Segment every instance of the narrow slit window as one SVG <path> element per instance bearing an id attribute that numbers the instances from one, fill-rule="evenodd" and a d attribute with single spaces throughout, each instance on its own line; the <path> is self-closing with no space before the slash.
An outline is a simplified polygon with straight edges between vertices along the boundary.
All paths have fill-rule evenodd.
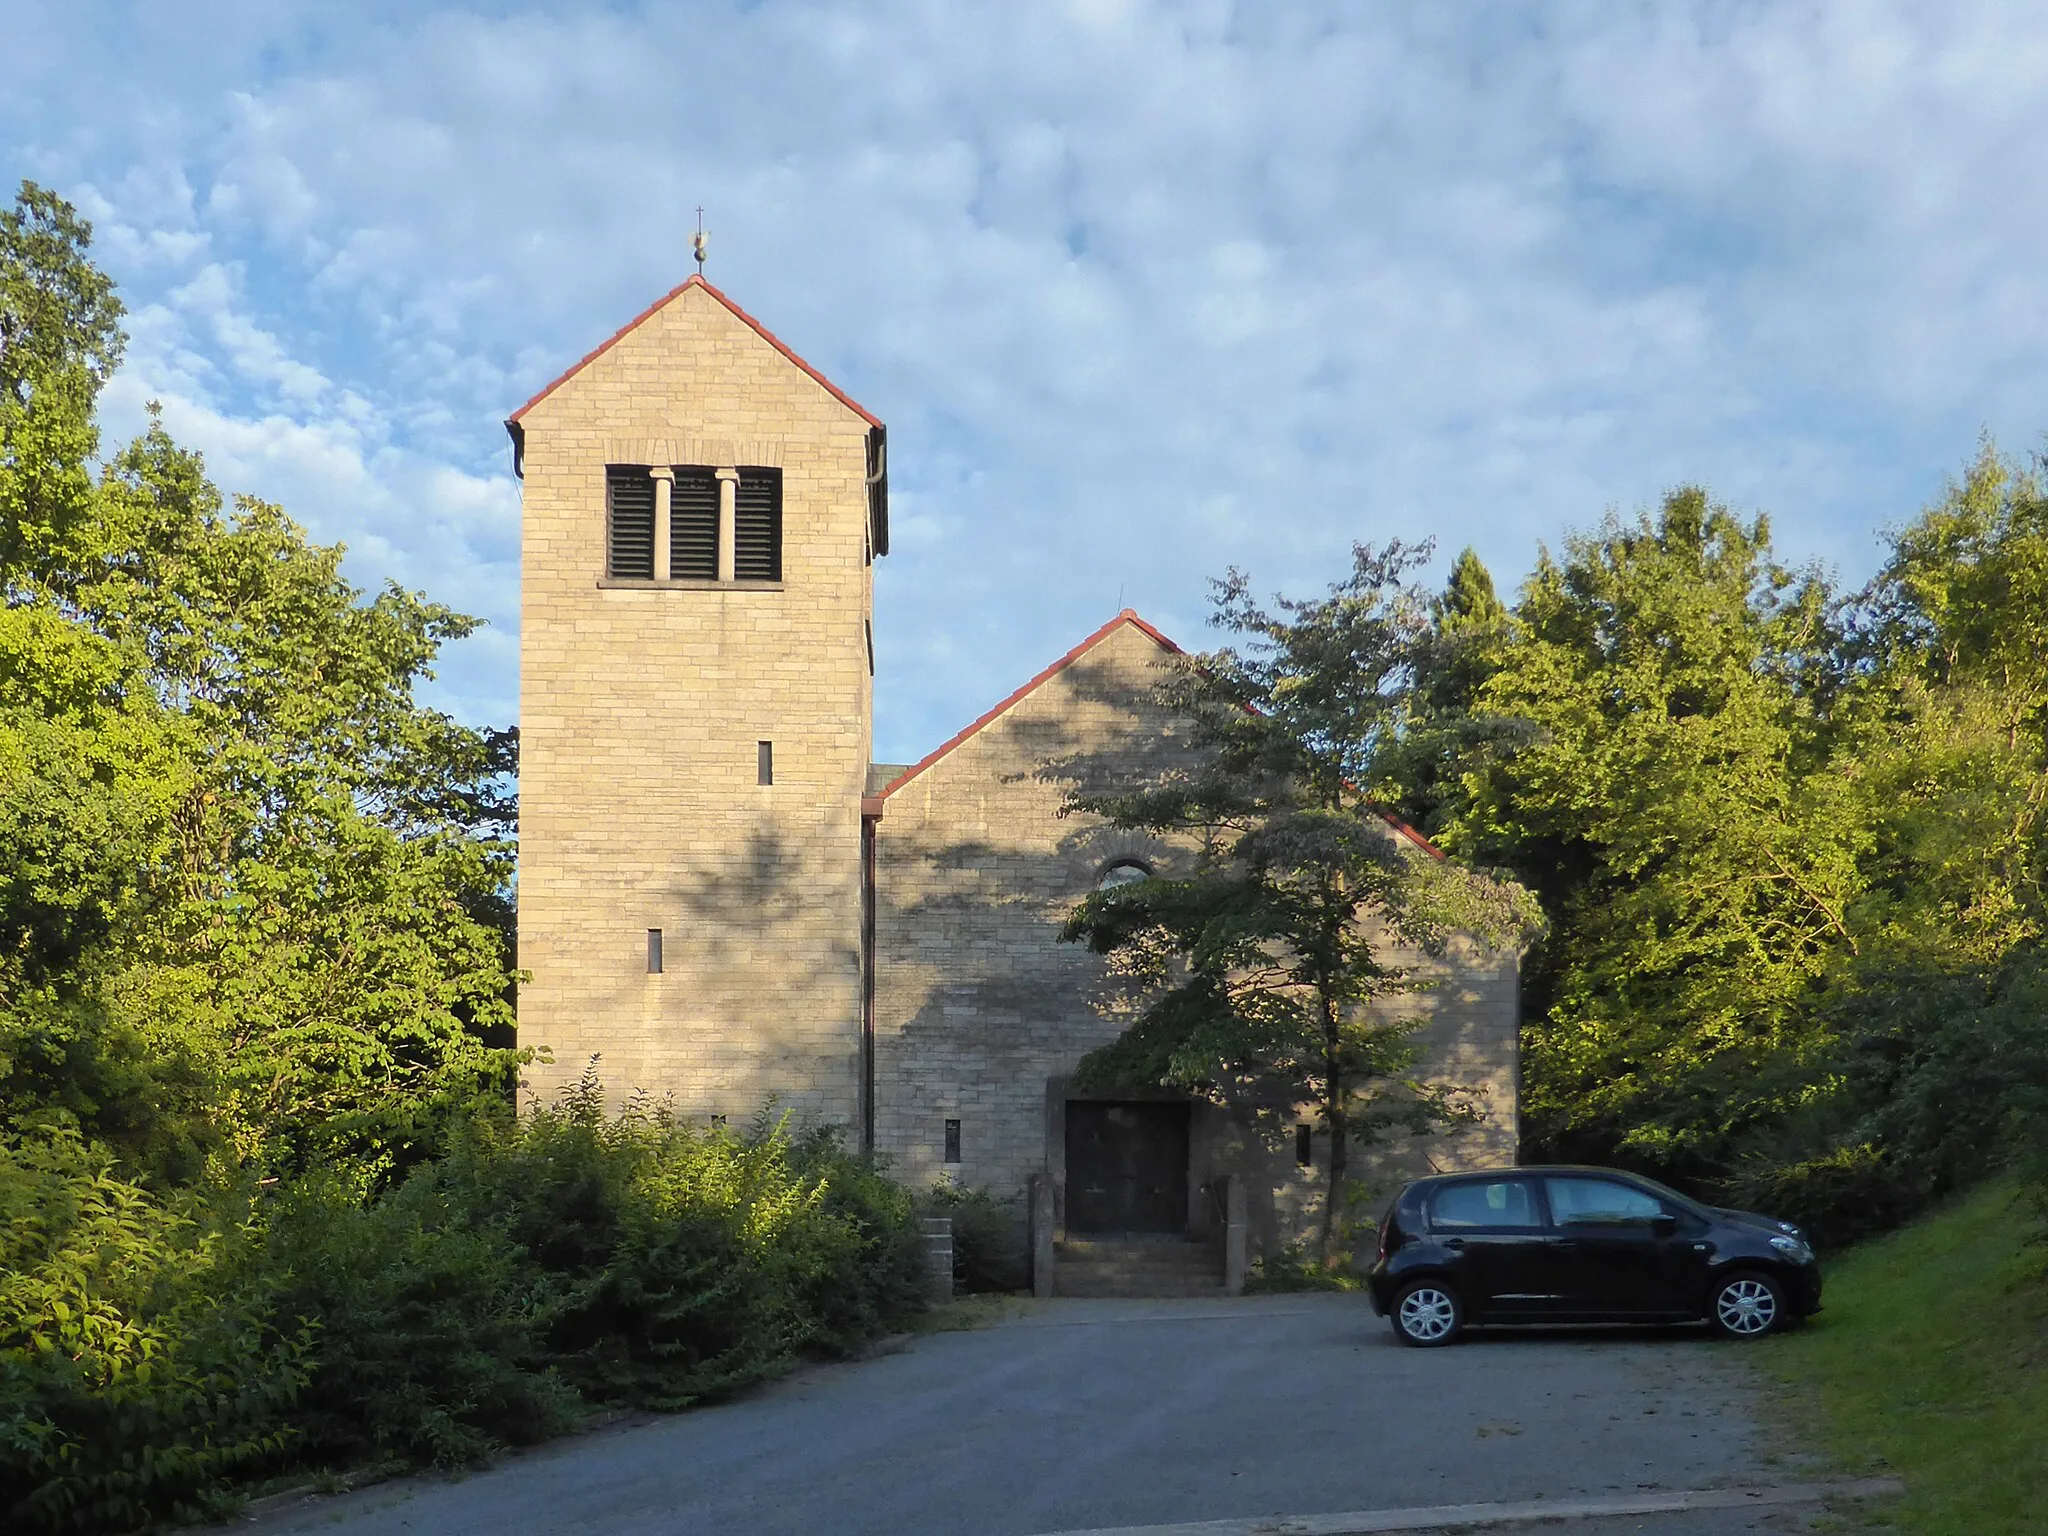
<path id="1" fill-rule="evenodd" d="M 607 575 L 623 579 L 652 579 L 654 575 L 654 525 L 655 485 L 645 466 L 607 466 Z"/>
<path id="2" fill-rule="evenodd" d="M 734 537 L 734 579 L 740 581 L 780 582 L 782 578 L 783 478 L 780 468 L 739 467 L 735 494 Z"/>
<path id="3" fill-rule="evenodd" d="M 718 567 L 719 487 L 714 469 L 702 466 L 675 466 L 671 508 L 670 580 L 717 580 Z"/>
<path id="4" fill-rule="evenodd" d="M 757 741 L 757 784 L 764 786 L 772 785 L 774 772 L 773 757 L 773 743 L 769 740 Z"/>
<path id="5" fill-rule="evenodd" d="M 648 974 L 660 974 L 663 970 L 663 930 L 651 927 L 647 932 L 646 967 Z"/>
<path id="6" fill-rule="evenodd" d="M 949 1164 L 957 1164 L 962 1161 L 961 1146 L 962 1120 L 955 1118 L 944 1119 L 944 1142 L 943 1161 Z"/>
<path id="7" fill-rule="evenodd" d="M 1295 1130 L 1295 1154 L 1297 1165 L 1304 1168 L 1313 1165 L 1313 1149 L 1312 1128 L 1309 1123 L 1297 1123 Z"/>

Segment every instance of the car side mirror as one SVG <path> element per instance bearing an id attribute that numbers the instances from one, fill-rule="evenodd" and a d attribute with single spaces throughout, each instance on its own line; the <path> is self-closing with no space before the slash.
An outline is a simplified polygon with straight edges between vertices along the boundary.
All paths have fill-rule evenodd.
<path id="1" fill-rule="evenodd" d="M 1670 1212 L 1662 1212 L 1651 1218 L 1650 1225 L 1652 1232 L 1658 1237 L 1669 1237 L 1677 1231 L 1679 1225 L 1678 1218 Z"/>

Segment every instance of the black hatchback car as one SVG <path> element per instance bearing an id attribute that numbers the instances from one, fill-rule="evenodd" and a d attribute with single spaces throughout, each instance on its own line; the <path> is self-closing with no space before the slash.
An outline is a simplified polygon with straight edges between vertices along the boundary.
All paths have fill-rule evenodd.
<path id="1" fill-rule="evenodd" d="M 1600 1168 L 1559 1166 L 1518 1168 L 1435 1176 L 1410 1183 L 1397 1196 L 1381 1222 L 1377 1258 L 1367 1280 L 1371 1303 L 1404 1343 L 1419 1346 L 1447 1345 L 1468 1325 L 1554 1323 L 1707 1321 L 1727 1337 L 1758 1338 L 1820 1309 L 1821 1275 L 1812 1249 L 1797 1226 L 1760 1215 L 1707 1206 L 1641 1176 Z"/>

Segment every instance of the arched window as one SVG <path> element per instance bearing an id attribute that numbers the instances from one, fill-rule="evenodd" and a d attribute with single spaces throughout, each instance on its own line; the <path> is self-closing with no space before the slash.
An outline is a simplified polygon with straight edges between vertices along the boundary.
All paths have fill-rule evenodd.
<path id="1" fill-rule="evenodd" d="M 1142 881 L 1151 877 L 1151 870 L 1141 861 L 1134 859 L 1119 859 L 1108 864 L 1097 875 L 1097 888 L 1105 890 Z"/>

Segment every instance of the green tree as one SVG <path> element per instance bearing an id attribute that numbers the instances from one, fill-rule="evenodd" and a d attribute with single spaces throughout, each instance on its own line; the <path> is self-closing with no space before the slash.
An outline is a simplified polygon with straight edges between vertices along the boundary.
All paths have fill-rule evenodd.
<path id="1" fill-rule="evenodd" d="M 1891 556 L 1863 599 L 1865 650 L 1882 664 L 1937 686 L 1983 688 L 2002 700 L 2008 737 L 2016 744 L 2022 732 L 2048 733 L 2048 501 L 2038 470 L 2006 460 L 1987 440 L 1961 480 L 1935 505 L 1893 534 Z"/>
<path id="2" fill-rule="evenodd" d="M 1444 591 L 1430 603 L 1431 618 L 1440 630 L 1455 632 L 1470 628 L 1491 629 L 1506 621 L 1507 609 L 1498 597 L 1492 576 L 1473 548 L 1467 546 L 1455 560 Z"/>
<path id="3" fill-rule="evenodd" d="M 1804 1096 L 1780 1124 L 1760 1127 L 1738 1171 L 1744 1196 L 1775 1201 L 1843 1234 L 1897 1219 L 2031 1146 L 2048 1147 L 2042 1095 L 2048 1068 L 2040 1000 L 2048 994 L 2041 822 L 2047 783 L 2048 518 L 2037 476 L 1986 448 L 1940 501 L 1894 532 L 1886 566 L 1852 607 L 1832 709 L 1830 778 L 1864 831 L 1858 859 L 1861 888 L 1846 917 L 1856 943 L 1838 953 L 1812 1010 L 1819 1060 L 1791 1079 Z"/>
<path id="4" fill-rule="evenodd" d="M 317 546 L 277 508 L 247 499 L 228 509 L 197 456 L 177 447 L 157 421 L 91 477 L 93 393 L 118 355 L 118 305 L 84 249 L 89 230 L 65 204 L 30 186 L 0 232 L 0 290 L 9 311 L 8 370 L 20 379 L 7 429 L 7 605 L 0 615 L 0 809 L 10 854 L 0 865 L 0 1121 L 77 1124 L 161 1175 L 189 1178 L 204 1151 L 298 1163 L 344 1151 L 385 1160 L 432 1143 L 441 1109 L 504 1077 L 510 1041 L 512 734 L 476 731 L 417 701 L 441 645 L 470 633 L 475 621 L 393 586 L 368 599 L 341 576 L 342 548 Z"/>
<path id="5" fill-rule="evenodd" d="M 1462 769 L 1474 755 L 1521 730 L 1521 722 L 1489 714 L 1481 702 L 1482 689 L 1503 663 L 1512 635 L 1511 615 L 1497 595 L 1492 577 L 1474 550 L 1466 548 L 1455 561 L 1445 586 L 1428 604 L 1428 625 L 1416 648 L 1413 711 L 1380 766 L 1388 804 L 1413 825 L 1434 836 L 1447 825 L 1463 801 Z"/>
<path id="6" fill-rule="evenodd" d="M 1399 943 L 1436 947 L 1456 928 L 1509 940 L 1533 916 L 1518 888 L 1448 866 L 1393 829 L 1376 808 L 1373 787 L 1411 709 L 1415 661 L 1428 629 L 1422 600 L 1401 577 L 1427 553 L 1396 545 L 1355 549 L 1353 573 L 1324 599 L 1258 605 L 1238 571 L 1216 585 L 1216 623 L 1248 643 L 1179 660 L 1161 690 L 1165 705 L 1189 722 L 1191 751 L 1184 762 L 1135 787 L 1073 790 L 1067 807 L 1182 844 L 1185 868 L 1091 894 L 1071 916 L 1062 936 L 1113 958 L 1138 989 L 1138 1012 L 1124 1035 L 1080 1064 L 1083 1082 L 1171 1084 L 1225 1099 L 1312 1101 L 1331 1145 L 1319 1241 L 1326 1266 L 1342 1259 L 1341 1217 L 1350 1151 L 1395 1123 L 1419 1129 L 1468 1117 L 1478 1109 L 1456 1088 L 1412 1078 L 1414 1022 L 1381 1005 L 1418 984 L 1388 953 Z"/>
<path id="7" fill-rule="evenodd" d="M 1657 513 L 1567 539 L 1561 559 L 1541 557 L 1472 708 L 1521 723 L 1467 756 L 1442 834 L 1451 847 L 1512 869 L 1540 893 L 1554 927 L 1528 974 L 1524 1104 L 1538 1145 L 1587 1157 L 1631 1156 L 1675 1171 L 1715 1163 L 1733 1131 L 1786 1107 L 1764 1089 L 1764 1068 L 1813 1054 L 1806 1001 L 1835 950 L 1855 946 L 1848 909 L 1861 890 L 1862 827 L 1837 778 L 1814 771 L 1826 762 L 1828 739 L 1807 682 L 1834 638 L 1820 581 L 1788 571 L 1773 558 L 1764 521 L 1746 523 L 1692 489 L 1672 494 Z"/>
<path id="8" fill-rule="evenodd" d="M 21 564 L 47 555 L 83 513 L 91 497 L 90 462 L 98 443 L 94 411 L 99 390 L 119 364 L 126 338 L 118 328 L 123 310 L 109 279 L 84 256 L 92 229 L 69 204 L 32 182 L 24 182 L 13 208 L 0 213 L 0 591 L 10 587 Z"/>

